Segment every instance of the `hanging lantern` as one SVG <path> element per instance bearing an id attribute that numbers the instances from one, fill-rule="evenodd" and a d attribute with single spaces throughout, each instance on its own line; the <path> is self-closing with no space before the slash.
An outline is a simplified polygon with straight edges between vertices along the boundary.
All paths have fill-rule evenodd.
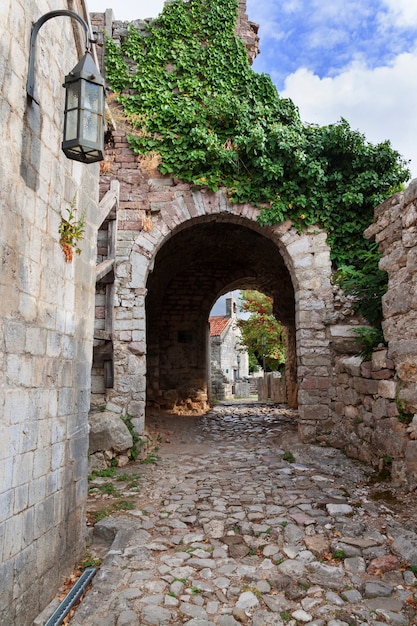
<path id="1" fill-rule="evenodd" d="M 104 108 L 105 104 L 104 89 L 104 81 L 90 53 L 86 52 L 84 56 L 69 74 L 65 78 L 64 86 L 66 90 L 64 121 L 64 133 L 62 148 L 68 158 L 86 163 L 91 163 L 103 160 L 104 156 Z"/>

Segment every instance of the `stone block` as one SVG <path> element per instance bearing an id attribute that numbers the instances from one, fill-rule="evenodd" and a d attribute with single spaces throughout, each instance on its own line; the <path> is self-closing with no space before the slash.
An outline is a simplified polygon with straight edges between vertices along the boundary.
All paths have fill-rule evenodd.
<path id="1" fill-rule="evenodd" d="M 344 404 L 356 406 L 359 402 L 359 398 L 358 394 L 355 389 L 351 388 L 346 388 L 348 389 L 343 390 L 339 396 L 339 398 Z"/>
<path id="2" fill-rule="evenodd" d="M 117 453 L 124 452 L 132 447 L 133 443 L 132 437 L 127 427 L 118 414 L 112 412 L 108 411 L 93 413 L 89 415 L 90 434 L 89 439 L 89 453 L 93 453 L 106 450 L 113 450 Z"/>
<path id="3" fill-rule="evenodd" d="M 417 199 L 417 178 L 411 181 L 407 187 L 404 192 L 404 205 L 407 206 L 407 205 L 412 203 L 413 202 Z"/>
<path id="4" fill-rule="evenodd" d="M 388 359 L 387 354 L 388 350 L 387 349 L 384 349 L 380 350 L 375 350 L 372 355 L 372 371 L 378 371 L 378 370 L 387 368 L 387 361 Z"/>
<path id="5" fill-rule="evenodd" d="M 409 358 L 398 363 L 397 368 L 397 373 L 399 377 L 402 381 L 408 382 L 415 383 L 417 382 L 417 355 L 411 359 Z"/>
<path id="6" fill-rule="evenodd" d="M 348 405 L 345 408 L 345 414 L 346 418 L 351 419 L 356 419 L 358 416 L 359 412 L 357 407 L 356 406 Z"/>
<path id="7" fill-rule="evenodd" d="M 398 422 L 397 418 L 389 418 L 382 422 L 380 421 L 376 424 L 371 441 L 374 451 L 380 459 L 384 456 L 390 456 L 397 459 L 403 457 L 406 448 L 407 442 L 406 434 L 404 425 Z"/>
<path id="8" fill-rule="evenodd" d="M 315 420 L 321 421 L 329 418 L 329 407 L 323 404 L 314 404 L 305 406 L 300 405 L 299 410 L 301 419 L 310 421 Z"/>
<path id="9" fill-rule="evenodd" d="M 355 356 L 348 357 L 343 357 L 338 360 L 336 366 L 336 371 L 342 373 L 346 373 L 352 376 L 356 377 L 360 376 L 360 370 L 362 361 L 361 357 Z"/>
<path id="10" fill-rule="evenodd" d="M 369 361 L 366 361 L 362 362 L 360 370 L 361 374 L 362 377 L 367 379 L 371 378 L 372 372 L 371 362 Z"/>
<path id="11" fill-rule="evenodd" d="M 379 382 L 371 379 L 361 378 L 353 378 L 353 386 L 356 391 L 360 394 L 364 394 L 372 396 L 378 394 L 378 390 Z"/>
<path id="12" fill-rule="evenodd" d="M 406 444 L 405 459 L 405 463 L 408 471 L 413 474 L 417 475 L 417 440 L 409 440 Z"/>
<path id="13" fill-rule="evenodd" d="M 22 522 L 23 518 L 21 514 L 9 518 L 2 524 L 3 528 L 3 548 L 2 561 L 6 561 L 11 558 L 16 556 L 22 550 L 22 539 L 23 535 L 22 530 Z"/>
<path id="14" fill-rule="evenodd" d="M 379 398 L 374 402 L 372 411 L 375 418 L 377 419 L 381 419 L 387 417 L 387 404 L 388 404 L 385 398 Z"/>
<path id="15" fill-rule="evenodd" d="M 391 399 L 395 399 L 397 389 L 397 385 L 395 381 L 381 380 L 378 386 L 378 393 L 382 398 Z M 387 406 L 386 409 L 387 411 Z"/>
<path id="16" fill-rule="evenodd" d="M 37 504 L 42 501 L 45 497 L 46 493 L 46 476 L 42 476 L 36 480 L 32 480 L 29 484 L 29 499 L 28 503 L 31 507 L 35 504 Z"/>
<path id="17" fill-rule="evenodd" d="M 382 369 L 380 370 L 371 372 L 371 378 L 375 380 L 386 380 L 386 381 L 393 377 L 394 372 L 392 370 L 388 369 Z"/>

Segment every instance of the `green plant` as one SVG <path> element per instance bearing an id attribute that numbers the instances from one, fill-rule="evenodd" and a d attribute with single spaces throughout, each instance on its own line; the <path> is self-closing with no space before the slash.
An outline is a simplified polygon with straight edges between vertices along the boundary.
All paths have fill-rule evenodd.
<path id="1" fill-rule="evenodd" d="M 96 511 L 92 511 L 88 512 L 88 516 L 91 523 L 93 525 L 110 515 L 111 515 L 112 511 L 112 507 L 105 507 Z"/>
<path id="2" fill-rule="evenodd" d="M 150 464 L 155 463 L 157 462 L 159 457 L 156 455 L 152 453 L 149 453 L 145 459 L 141 460 L 141 464 Z"/>
<path id="3" fill-rule="evenodd" d="M 73 251 L 77 254 L 81 254 L 81 250 L 78 246 L 78 243 L 84 238 L 85 228 L 85 221 L 86 211 L 83 211 L 79 219 L 77 221 L 75 212 L 76 196 L 74 196 L 67 211 L 68 215 L 66 219 L 62 218 L 59 229 L 60 239 L 60 244 L 63 249 L 66 261 L 70 263 L 73 259 Z"/>
<path id="4" fill-rule="evenodd" d="M 116 467 L 112 466 L 107 468 L 103 470 L 93 470 L 92 475 L 91 473 L 87 479 L 92 480 L 96 477 L 107 477 L 111 478 L 115 476 L 117 471 Z"/>
<path id="5" fill-rule="evenodd" d="M 292 619 L 292 615 L 285 611 L 280 612 L 280 614 L 281 619 L 285 622 L 288 621 L 290 621 Z"/>
<path id="6" fill-rule="evenodd" d="M 131 416 L 129 415 L 123 416 L 122 414 L 121 418 L 125 424 L 129 431 L 132 437 L 132 441 L 133 445 L 130 451 L 130 455 L 131 460 L 136 460 L 139 454 L 140 450 L 140 438 L 135 431 L 134 426 L 131 420 Z"/>
<path id="7" fill-rule="evenodd" d="M 133 510 L 137 507 L 136 506 L 134 502 L 130 500 L 124 500 L 122 499 L 113 504 L 113 510 L 117 511 L 124 510 Z"/>
<path id="8" fill-rule="evenodd" d="M 417 575 L 417 566 L 413 565 L 408 565 L 408 568 L 407 569 L 412 572 L 416 577 Z"/>
<path id="9" fill-rule="evenodd" d="M 413 421 L 414 413 L 410 412 L 407 405 L 407 401 L 402 401 L 399 397 L 399 393 L 398 391 L 395 399 L 398 411 L 398 415 L 397 418 L 399 422 L 408 425 Z"/>
<path id="10" fill-rule="evenodd" d="M 357 336 L 353 342 L 359 347 L 358 357 L 359 356 L 365 361 L 371 361 L 374 349 L 381 344 L 385 344 L 384 336 L 381 329 L 377 328 L 359 327 L 353 331 Z"/>
<path id="11" fill-rule="evenodd" d="M 125 121 L 130 127 L 129 144 L 138 155 L 156 155 L 160 173 L 176 176 L 198 188 L 207 187 L 215 191 L 221 186 L 226 186 L 231 202 L 249 203 L 261 209 L 259 220 L 262 225 L 275 224 L 290 219 L 299 230 L 315 224 L 327 232 L 333 260 L 336 266 L 347 264 L 359 267 L 358 253 L 370 247 L 361 234 L 372 221 L 374 208 L 402 185 L 410 176 L 405 163 L 387 141 L 376 145 L 369 144 L 360 132 L 352 130 L 346 120 L 322 127 L 302 123 L 297 107 L 290 99 L 280 97 L 268 76 L 254 72 L 250 66 L 245 45 L 235 34 L 238 0 L 173 0 L 164 6 L 162 12 L 143 34 L 131 25 L 119 45 L 109 38 L 106 47 L 106 76 L 124 112 Z"/>
<path id="12" fill-rule="evenodd" d="M 119 494 L 118 490 L 116 488 L 113 483 L 103 483 L 105 484 L 96 485 L 95 484 L 94 489 L 96 489 L 102 493 L 103 494 L 105 494 L 115 496 Z"/>
<path id="13" fill-rule="evenodd" d="M 333 552 L 332 556 L 334 559 L 338 559 L 342 560 L 345 559 L 346 555 L 344 550 L 342 549 L 338 549 Z"/>
<path id="14" fill-rule="evenodd" d="M 285 451 L 282 458 L 286 461 L 290 463 L 294 463 L 296 460 L 293 454 L 289 451 Z"/>
<path id="15" fill-rule="evenodd" d="M 86 554 L 80 564 L 80 568 L 83 572 L 86 568 L 91 567 L 98 567 L 102 564 L 102 559 L 100 558 L 93 557 L 91 553 L 86 553 Z"/>

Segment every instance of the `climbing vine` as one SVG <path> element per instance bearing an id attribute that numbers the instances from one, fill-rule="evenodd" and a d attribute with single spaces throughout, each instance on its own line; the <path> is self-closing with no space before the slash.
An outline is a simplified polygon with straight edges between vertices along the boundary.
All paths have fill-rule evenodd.
<path id="1" fill-rule="evenodd" d="M 173 0 L 165 5 L 161 15 L 142 33 L 131 25 L 120 46 L 108 39 L 106 50 L 106 73 L 110 86 L 115 91 L 132 128 L 128 143 L 137 154 L 158 153 L 161 172 L 213 190 L 225 185 L 232 202 L 246 202 L 261 207 L 260 224 L 274 224 L 290 218 L 299 229 L 314 224 L 327 231 L 333 261 L 337 267 L 343 264 L 360 266 L 360 255 L 369 247 L 362 233 L 372 220 L 374 208 L 410 177 L 406 165 L 388 141 L 372 146 L 359 131 L 352 130 L 346 120 L 324 127 L 303 124 L 292 100 L 280 97 L 270 78 L 251 69 L 244 44 L 234 33 L 238 5 L 237 0 Z"/>

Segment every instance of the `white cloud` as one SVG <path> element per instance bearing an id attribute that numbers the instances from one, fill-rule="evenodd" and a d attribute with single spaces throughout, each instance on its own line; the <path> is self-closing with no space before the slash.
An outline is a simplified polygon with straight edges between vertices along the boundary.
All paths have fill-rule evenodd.
<path id="1" fill-rule="evenodd" d="M 404 28 L 411 28 L 417 26 L 417 5 L 416 0 L 383 0 L 383 4 L 385 4 L 389 11 L 388 19 L 392 20 L 396 26 Z"/>
<path id="2" fill-rule="evenodd" d="M 142 19 L 150 17 L 155 17 L 161 12 L 164 5 L 164 0 L 86 0 L 89 13 L 90 12 L 103 12 L 107 9 L 112 8 L 116 20 L 127 20 Z"/>
<path id="3" fill-rule="evenodd" d="M 346 118 L 352 128 L 363 133 L 368 141 L 375 143 L 390 140 L 393 147 L 406 159 L 411 159 L 410 167 L 413 178 L 417 176 L 417 74 L 417 49 L 410 53 L 401 54 L 389 65 L 370 70 L 362 63 L 356 62 L 337 76 L 321 78 L 310 71 L 301 68 L 286 78 L 285 87 L 281 95 L 292 99 L 299 108 L 303 121 L 323 125 L 336 122 L 342 117 Z"/>

